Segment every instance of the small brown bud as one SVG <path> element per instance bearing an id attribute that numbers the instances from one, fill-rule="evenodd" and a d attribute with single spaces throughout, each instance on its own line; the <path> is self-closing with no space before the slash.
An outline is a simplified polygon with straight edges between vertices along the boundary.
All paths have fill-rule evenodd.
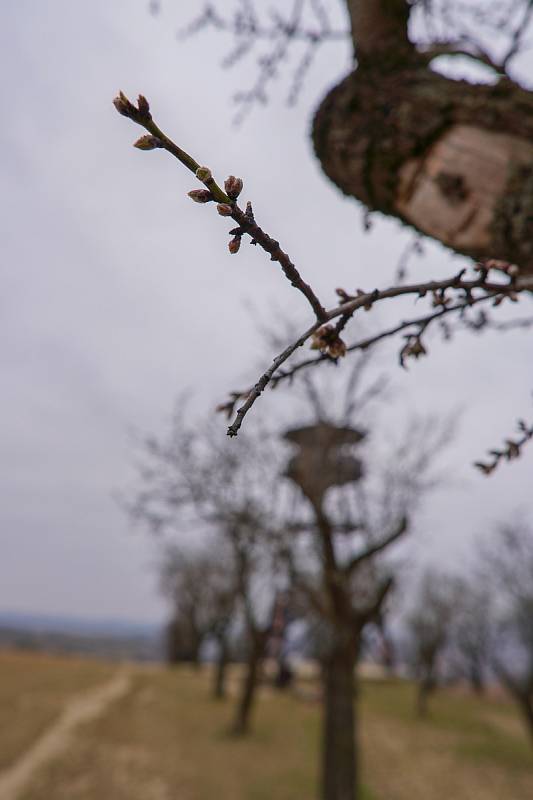
<path id="1" fill-rule="evenodd" d="M 512 440 L 506 440 L 507 450 L 507 456 L 509 460 L 520 457 L 520 448 L 518 444 Z"/>
<path id="2" fill-rule="evenodd" d="M 120 91 L 117 97 L 114 98 L 113 103 L 117 111 L 122 115 L 131 118 L 136 114 L 136 110 L 132 103 L 128 99 L 122 91 Z"/>
<path id="3" fill-rule="evenodd" d="M 232 200 L 236 200 L 239 196 L 243 188 L 243 180 L 232 175 L 230 175 L 226 180 L 224 185 L 226 193 Z"/>
<path id="4" fill-rule="evenodd" d="M 518 276 L 520 272 L 518 265 L 514 264 L 510 264 L 507 270 L 507 274 L 511 277 L 513 278 Z"/>
<path id="5" fill-rule="evenodd" d="M 331 358 L 335 359 L 346 355 L 346 345 L 343 340 L 339 336 L 328 345 L 327 351 Z"/>
<path id="6" fill-rule="evenodd" d="M 147 119 L 151 119 L 150 108 L 149 104 L 147 100 L 143 95 L 139 94 L 137 104 L 139 113 L 143 118 Z"/>
<path id="7" fill-rule="evenodd" d="M 195 202 L 203 204 L 212 201 L 214 198 L 210 191 L 206 189 L 195 189 L 188 192 L 188 196 Z"/>
<path id="8" fill-rule="evenodd" d="M 314 350 L 318 350 L 334 359 L 342 357 L 346 354 L 346 345 L 336 332 L 332 325 L 326 324 L 317 329 L 312 335 L 310 349 Z"/>
<path id="9" fill-rule="evenodd" d="M 163 142 L 158 138 L 150 134 L 141 136 L 134 144 L 134 147 L 144 151 L 147 151 L 163 147 Z"/>
<path id="10" fill-rule="evenodd" d="M 240 236 L 236 236 L 232 239 L 231 239 L 228 245 L 229 252 L 232 254 L 236 254 L 239 251 L 241 243 L 241 238 Z"/>
<path id="11" fill-rule="evenodd" d="M 212 174 L 210 169 L 206 167 L 199 167 L 196 172 L 196 176 L 201 182 L 206 183 L 212 180 Z"/>
<path id="12" fill-rule="evenodd" d="M 486 475 L 490 475 L 494 470 L 496 466 L 495 462 L 494 464 L 488 464 L 481 462 L 475 462 L 473 465 Z"/>
<path id="13" fill-rule="evenodd" d="M 217 204 L 217 209 L 218 213 L 222 216 L 231 216 L 233 212 L 232 206 L 231 206 L 227 204 Z"/>

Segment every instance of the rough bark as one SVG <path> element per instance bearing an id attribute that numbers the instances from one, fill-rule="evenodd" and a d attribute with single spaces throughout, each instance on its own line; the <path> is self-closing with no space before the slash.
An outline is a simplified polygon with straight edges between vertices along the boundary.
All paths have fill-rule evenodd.
<path id="1" fill-rule="evenodd" d="M 358 795 L 357 786 L 358 772 L 357 768 L 356 723 L 354 702 L 356 649 L 353 641 L 348 640 L 345 645 L 338 645 L 324 662 L 323 669 L 324 699 L 322 789 L 322 800 L 356 800 Z"/>
<path id="2" fill-rule="evenodd" d="M 314 118 L 312 135 L 316 154 L 326 174 L 344 193 L 356 197 L 370 209 L 389 214 L 457 251 L 476 258 L 501 258 L 517 263 L 527 272 L 533 271 L 533 94 L 505 78 L 494 85 L 475 85 L 446 78 L 430 70 L 425 57 L 406 41 L 406 2 L 395 0 L 348 0 L 358 63 L 358 67 L 326 95 Z M 395 6 L 388 22 L 384 9 Z"/>

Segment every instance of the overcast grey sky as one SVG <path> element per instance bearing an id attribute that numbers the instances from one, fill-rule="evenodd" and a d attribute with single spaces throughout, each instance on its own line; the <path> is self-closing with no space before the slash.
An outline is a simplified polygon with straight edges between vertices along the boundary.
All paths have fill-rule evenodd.
<path id="1" fill-rule="evenodd" d="M 341 44 L 326 48 L 311 73 L 296 110 L 284 106 L 288 79 L 281 78 L 269 107 L 257 109 L 240 129 L 232 127 L 231 94 L 247 84 L 241 69 L 223 73 L 218 66 L 228 43 L 213 34 L 178 43 L 175 31 L 195 4 L 173 2 L 157 17 L 149 16 L 146 0 L 96 0 L 92 2 L 18 0 L 3 3 L 0 33 L 3 84 L 0 158 L 3 178 L 0 346 L 2 385 L 0 473 L 0 609 L 146 620 L 161 620 L 164 608 L 157 595 L 153 570 L 154 546 L 141 531 L 134 531 L 112 496 L 131 482 L 131 430 L 158 432 L 164 428 L 177 393 L 193 388 L 197 407 L 206 411 L 225 398 L 227 390 L 249 384 L 271 359 L 248 307 L 251 302 L 266 320 L 281 322 L 285 313 L 304 329 L 309 319 L 305 304 L 262 253 L 245 246 L 236 258 L 227 253 L 227 222 L 185 197 L 195 180 L 163 152 L 141 153 L 130 146 L 140 132 L 115 112 L 110 101 L 120 88 L 132 97 L 143 91 L 163 128 L 222 178 L 231 172 L 245 179 L 244 198 L 253 200 L 258 221 L 282 242 L 309 281 L 331 306 L 336 286 L 371 288 L 390 279 L 409 234 L 395 223 L 377 220 L 371 235 L 363 233 L 361 208 L 327 183 L 313 157 L 308 135 L 311 113 L 326 88 L 346 71 L 350 53 Z M 470 464 L 512 431 L 517 416 L 532 419 L 532 335 L 523 333 L 460 335 L 450 345 L 434 341 L 430 357 L 401 374 L 392 351 L 382 359 L 395 381 L 387 425 L 399 428 L 408 410 L 463 411 L 460 437 L 448 458 L 454 486 L 430 505 L 419 524 L 420 553 L 461 560 L 475 534 L 517 508 L 532 513 L 533 447 L 517 463 L 502 466 L 489 481 L 476 474 Z M 412 273 L 434 277 L 450 272 L 450 257 L 440 247 L 430 245 Z M 398 313 L 392 307 L 380 313 L 382 322 Z M 285 406 L 293 402 L 287 393 L 275 401 Z M 269 413 L 276 414 L 276 403 L 268 402 Z M 533 313 L 531 302 L 520 313 Z"/>

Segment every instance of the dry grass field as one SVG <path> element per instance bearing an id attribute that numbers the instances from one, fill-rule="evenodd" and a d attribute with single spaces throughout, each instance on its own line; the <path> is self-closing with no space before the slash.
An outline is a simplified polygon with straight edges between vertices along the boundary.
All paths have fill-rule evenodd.
<path id="1" fill-rule="evenodd" d="M 101 662 L 71 657 L 57 657 L 32 653 L 0 650 L 0 771 L 13 763 L 53 721 L 68 701 L 82 691 L 99 684 L 111 676 L 115 668 Z"/>
<path id="2" fill-rule="evenodd" d="M 248 739 L 236 740 L 227 734 L 232 708 L 231 700 L 215 703 L 208 698 L 208 672 L 198 675 L 186 669 L 170 670 L 130 666 L 131 688 L 98 718 L 78 727 L 65 752 L 34 773 L 19 800 L 220 800 L 313 800 L 317 793 L 316 774 L 319 728 L 319 707 L 311 691 L 301 695 L 280 695 L 265 687 L 255 713 L 255 732 Z M 530 800 L 533 796 L 533 753 L 513 706 L 501 698 L 482 700 L 464 693 L 443 691 L 435 696 L 430 720 L 419 722 L 413 719 L 413 688 L 405 682 L 365 682 L 361 690 L 361 732 L 366 800 Z M 98 663 L 30 656 L 0 656 L 0 682 L 3 698 L 16 691 L 34 699 L 38 723 L 32 727 L 29 700 L 22 703 L 28 720 L 22 736 L 11 707 L 2 699 L 1 716 L 2 752 L 19 753 L 53 716 L 53 711 L 84 687 L 109 680 L 110 667 Z M 35 674 L 35 683 L 22 677 L 25 671 Z M 18 658 L 20 673 L 12 667 Z"/>

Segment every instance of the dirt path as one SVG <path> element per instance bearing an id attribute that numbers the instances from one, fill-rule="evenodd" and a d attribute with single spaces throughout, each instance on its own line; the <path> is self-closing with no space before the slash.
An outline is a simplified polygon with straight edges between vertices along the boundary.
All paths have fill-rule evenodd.
<path id="1" fill-rule="evenodd" d="M 56 721 L 11 767 L 0 773 L 0 800 L 16 800 L 25 786 L 39 768 L 66 749 L 77 726 L 94 719 L 104 712 L 110 704 L 126 694 L 131 686 L 131 677 L 125 672 L 121 672 L 105 684 L 81 694 L 69 703 Z"/>

